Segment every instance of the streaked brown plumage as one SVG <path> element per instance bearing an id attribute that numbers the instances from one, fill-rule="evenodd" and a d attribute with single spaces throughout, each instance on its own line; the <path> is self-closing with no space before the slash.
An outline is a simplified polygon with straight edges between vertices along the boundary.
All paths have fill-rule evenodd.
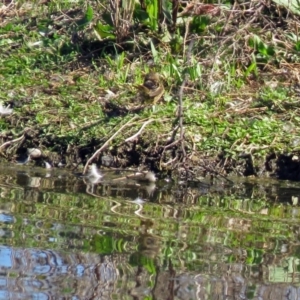
<path id="1" fill-rule="evenodd" d="M 163 85 L 160 80 L 159 74 L 154 72 L 149 72 L 149 73 L 145 75 L 144 81 L 143 85 L 136 86 L 140 91 L 143 97 L 143 101 L 146 102 L 151 102 L 152 104 L 156 104 L 159 99 L 163 96 L 165 90 Z"/>

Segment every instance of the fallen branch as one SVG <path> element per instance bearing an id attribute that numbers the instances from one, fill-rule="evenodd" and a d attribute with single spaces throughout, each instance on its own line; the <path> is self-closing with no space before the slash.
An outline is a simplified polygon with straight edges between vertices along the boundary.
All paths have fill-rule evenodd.
<path id="1" fill-rule="evenodd" d="M 87 170 L 88 166 L 93 160 L 93 159 L 103 151 L 114 138 L 114 137 L 118 135 L 122 130 L 130 125 L 132 125 L 132 122 L 138 117 L 136 116 L 135 116 L 125 124 L 118 129 L 102 146 L 101 148 L 100 148 L 90 157 L 85 165 L 83 172 L 83 174 L 85 174 Z"/>
<path id="2" fill-rule="evenodd" d="M 165 150 L 166 150 L 173 147 L 173 146 L 177 145 L 180 141 L 181 140 L 177 140 L 173 142 L 164 147 L 162 152 L 160 156 L 159 169 L 162 170 L 162 166 L 166 164 L 162 162 L 163 156 L 165 152 Z M 178 158 L 178 155 L 176 155 L 176 158 Z"/>
<path id="3" fill-rule="evenodd" d="M 14 143 L 18 142 L 23 139 L 25 138 L 25 134 L 22 135 L 22 136 L 13 140 L 6 142 L 0 146 L 0 152 L 1 150 L 1 149 Z"/>
<path id="4" fill-rule="evenodd" d="M 4 143 L 0 146 L 0 152 L 2 152 L 2 148 L 4 148 L 14 143 L 16 143 L 24 140 L 25 139 L 25 135 L 30 129 L 31 128 L 27 128 L 25 129 L 24 130 L 22 136 L 13 140 L 9 141 L 8 141 Z"/>
<path id="5" fill-rule="evenodd" d="M 172 159 L 173 158 L 169 159 L 169 161 L 165 163 L 161 163 L 160 166 L 160 170 L 161 168 L 161 166 L 166 167 L 171 164 L 172 164 L 178 160 L 179 159 L 178 154 Z"/>
<path id="6" fill-rule="evenodd" d="M 151 119 L 147 121 L 143 123 L 143 124 L 139 131 L 125 140 L 125 142 L 129 142 L 137 138 L 148 124 L 154 121 L 155 120 Z"/>

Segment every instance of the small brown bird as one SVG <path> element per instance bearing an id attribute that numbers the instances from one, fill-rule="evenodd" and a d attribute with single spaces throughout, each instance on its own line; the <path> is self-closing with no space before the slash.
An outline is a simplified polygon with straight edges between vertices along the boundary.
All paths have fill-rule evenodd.
<path id="1" fill-rule="evenodd" d="M 143 85 L 140 85 L 136 87 L 140 90 L 144 102 L 148 102 L 154 104 L 156 104 L 159 99 L 163 96 L 165 90 L 163 85 L 160 80 L 159 75 L 159 74 L 154 72 L 150 72 L 145 76 Z"/>

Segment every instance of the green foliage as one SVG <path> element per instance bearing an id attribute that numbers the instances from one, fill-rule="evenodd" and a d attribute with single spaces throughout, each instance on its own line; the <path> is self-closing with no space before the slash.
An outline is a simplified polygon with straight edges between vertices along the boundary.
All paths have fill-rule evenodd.
<path id="1" fill-rule="evenodd" d="M 177 32 L 173 37 L 170 42 L 170 46 L 173 54 L 177 55 L 181 53 L 182 51 L 183 41 L 183 37 L 179 34 L 178 30 Z"/>
<path id="2" fill-rule="evenodd" d="M 262 41 L 262 40 L 259 36 L 255 35 L 253 35 L 249 40 L 249 46 L 253 48 L 258 52 L 258 56 L 256 57 L 261 58 L 259 57 L 269 60 L 270 58 L 274 58 L 275 52 L 275 50 L 273 46 L 268 45 Z"/>
<path id="3" fill-rule="evenodd" d="M 295 43 L 295 49 L 296 51 L 300 52 L 300 41 L 299 41 Z"/>
<path id="4" fill-rule="evenodd" d="M 189 77 L 189 79 L 194 81 L 200 79 L 200 83 L 201 82 L 202 72 L 202 67 L 200 63 L 193 57 L 192 56 L 191 62 L 191 66 L 190 66 L 186 68 L 186 72 L 188 73 Z"/>
<path id="5" fill-rule="evenodd" d="M 97 49 L 86 54 L 82 42 L 74 43 L 70 38 L 74 29 L 82 31 L 86 43 L 93 44 L 89 25 L 96 24 L 94 30 L 100 39 L 118 39 L 117 27 L 97 15 L 96 1 L 91 3 L 81 15 L 73 18 L 49 18 L 49 12 L 59 14 L 61 9 L 69 9 L 73 7 L 70 1 L 51 1 L 42 15 L 34 11 L 27 12 L 25 19 L 11 18 L 0 28 L 1 39 L 0 68 L 1 79 L 0 100 L 5 103 L 20 102 L 10 117 L 0 117 L 0 128 L 4 144 L 5 135 L 11 140 L 27 127 L 39 133 L 28 142 L 36 142 L 44 149 L 53 150 L 56 146 L 62 156 L 62 149 L 74 145 L 76 149 L 97 148 L 135 114 L 136 122 L 111 142 L 111 148 L 123 145 L 126 138 L 138 132 L 148 119 L 152 120 L 138 138 L 148 145 L 146 150 L 137 140 L 134 147 L 142 152 L 157 153 L 168 144 L 172 135 L 179 138 L 175 130 L 178 113 L 178 91 L 185 75 L 190 78 L 183 95 L 183 118 L 187 152 L 212 157 L 221 152 L 238 164 L 240 153 L 248 153 L 264 162 L 266 155 L 275 149 L 280 152 L 291 148 L 292 142 L 299 134 L 298 98 L 293 95 L 290 88 L 291 79 L 280 69 L 270 75 L 270 71 L 264 73 L 262 61 L 273 67 L 286 57 L 299 62 L 299 40 L 296 33 L 287 32 L 283 43 L 278 43 L 264 32 L 257 30 L 249 41 L 250 48 L 245 46 L 248 36 L 243 40 L 243 32 L 233 37 L 215 35 L 223 31 L 224 21 L 205 16 L 191 16 L 189 31 L 197 34 L 197 42 L 191 53 L 190 61 L 185 61 L 190 37 L 185 35 L 185 24 L 177 26 L 170 42 L 158 34 L 158 0 L 149 2 L 146 11 L 141 10 L 138 3 L 134 7 L 134 18 L 126 30 L 141 55 L 127 50 L 123 43 L 113 45 L 107 53 L 102 47 L 102 42 L 96 44 Z M 119 187 L 110 189 L 111 181 L 93 187 L 95 193 L 105 189 L 105 194 L 98 197 L 70 192 L 61 194 L 52 192 L 49 186 L 49 179 L 43 176 L 37 195 L 32 187 L 29 201 L 20 186 L 14 189 L 11 176 L 9 189 L 4 185 L 0 187 L 3 207 L 11 203 L 16 219 L 8 228 L 4 222 L 3 232 L 12 232 L 15 247 L 55 248 L 70 251 L 69 244 L 83 251 L 109 255 L 122 252 L 122 260 L 127 258 L 132 268 L 138 266 L 155 276 L 158 268 L 171 263 L 175 271 L 184 262 L 184 270 L 200 271 L 208 262 L 199 248 L 210 249 L 215 261 L 230 263 L 240 261 L 241 248 L 248 267 L 262 264 L 266 252 L 279 252 L 280 244 L 287 239 L 297 245 L 298 233 L 292 230 L 299 222 L 296 207 L 268 201 L 255 188 L 249 197 L 223 192 L 222 195 L 199 194 L 199 187 L 193 197 L 193 206 L 188 206 L 177 199 L 165 198 L 165 187 L 157 186 L 159 204 L 152 200 L 143 204 L 142 214 L 151 220 L 151 234 L 159 236 L 160 245 L 152 252 L 140 251 L 142 231 L 136 205 L 132 205 L 125 196 L 108 197 L 108 193 L 124 193 Z M 143 82 L 143 74 L 154 68 L 160 74 L 167 93 L 154 110 L 147 107 L 140 111 L 130 110 L 130 105 L 137 107 L 135 86 Z M 56 175 L 55 171 L 51 176 L 58 179 L 54 185 L 61 186 L 63 176 L 73 180 L 67 188 L 81 186 L 82 180 L 71 175 Z M 222 93 L 213 96 L 209 88 L 216 82 L 225 83 L 226 87 Z M 147 31 L 132 34 L 131 30 L 147 26 Z M 164 200 L 170 204 L 180 219 L 170 212 L 170 207 L 163 206 Z M 149 43 L 139 44 L 138 34 L 142 34 Z M 291 131 L 282 130 L 289 120 L 293 126 Z M 260 85 L 248 85 L 248 81 L 257 80 Z M 278 78 L 276 88 L 268 82 Z M 113 100 L 106 97 L 108 89 L 113 95 Z M 130 8 L 124 0 L 121 9 Z M 9 239 L 3 234 L 2 239 L 5 245 Z M 34 22 L 27 17 L 35 13 Z M 81 237 L 73 238 L 73 234 L 79 232 Z M 219 269 L 211 262 L 211 270 Z M 141 186 L 134 186 L 135 193 Z M 34 226 L 42 219 L 41 226 Z M 70 20 L 78 20 L 70 26 Z M 154 285 L 152 276 L 149 285 Z M 43 186 L 48 188 L 41 194 Z M 107 112 L 116 103 L 116 107 Z M 43 238 L 37 241 L 37 235 Z M 191 189 L 186 195 L 191 196 Z"/>
<path id="6" fill-rule="evenodd" d="M 278 4 L 283 6 L 287 8 L 287 9 L 296 14 L 300 15 L 300 4 L 299 0 L 274 0 L 274 2 L 278 3 Z"/>
<path id="7" fill-rule="evenodd" d="M 89 5 L 88 4 L 87 9 L 82 19 L 80 19 L 77 23 L 77 24 L 79 30 L 82 29 L 90 23 L 93 19 L 94 12 L 92 7 Z"/>
<path id="8" fill-rule="evenodd" d="M 158 51 L 156 50 L 154 44 L 153 45 L 152 40 L 150 43 L 152 55 L 153 58 L 155 63 L 158 63 L 159 59 L 158 55 L 159 55 Z"/>
<path id="9" fill-rule="evenodd" d="M 94 27 L 95 32 L 98 37 L 100 40 L 103 39 L 109 38 L 114 39 L 116 38 L 115 31 L 113 26 L 107 24 L 107 25 L 102 24 L 100 21 L 97 21 L 96 25 Z"/>
<path id="10" fill-rule="evenodd" d="M 205 31 L 210 22 L 210 21 L 209 17 L 205 16 L 197 16 L 192 19 L 191 28 L 191 32 L 194 33 L 201 33 Z"/>
<path id="11" fill-rule="evenodd" d="M 259 100 L 265 105 L 266 105 L 271 108 L 275 108 L 276 106 L 280 105 L 280 103 L 288 97 L 288 89 L 287 89 L 283 87 L 273 88 L 269 87 L 265 87 L 260 91 L 259 96 Z"/>
<path id="12" fill-rule="evenodd" d="M 146 10 L 148 15 L 149 21 L 146 23 L 148 23 L 150 28 L 152 31 L 156 31 L 158 28 L 158 2 L 161 0 L 152 0 L 150 1 L 145 1 L 149 3 L 147 3 L 147 10 Z"/>
<path id="13" fill-rule="evenodd" d="M 247 68 L 244 74 L 245 77 L 247 77 L 252 73 L 254 73 L 257 77 L 258 73 L 257 65 L 256 61 L 253 61 Z"/>
<path id="14" fill-rule="evenodd" d="M 287 36 L 293 43 L 294 41 L 294 49 L 299 52 L 300 50 L 300 40 L 299 36 L 298 36 L 295 34 L 291 32 L 287 34 Z"/>
<path id="15" fill-rule="evenodd" d="M 281 117 L 272 117 L 273 113 L 286 111 L 287 103 L 295 105 L 287 88 L 279 88 L 287 83 L 278 82 L 278 88 L 256 88 L 248 90 L 248 81 L 259 80 L 261 85 L 266 77 L 262 75 L 264 63 L 278 63 L 287 57 L 293 61 L 298 62 L 299 43 L 297 33 L 287 31 L 280 37 L 287 39 L 279 42 L 272 38 L 272 33 L 260 31 L 254 27 L 248 27 L 254 34 L 243 37 L 243 31 L 233 36 L 218 36 L 225 24 L 223 19 L 219 19 L 209 15 L 194 15 L 179 18 L 184 23 L 178 23 L 171 36 L 167 30 L 167 26 L 160 28 L 158 12 L 159 1 L 146 1 L 146 10 L 142 10 L 139 3 L 134 1 L 129 3 L 124 0 L 119 7 L 119 21 L 124 20 L 123 15 L 133 10 L 132 19 L 126 20 L 124 31 L 134 47 L 128 47 L 128 39 L 119 44 L 104 39 L 118 40 L 117 34 L 122 34 L 115 26 L 111 15 L 104 17 L 103 7 L 92 2 L 74 17 L 62 19 L 49 18 L 49 11 L 31 11 L 26 13 L 38 16 L 34 20 L 15 18 L 10 18 L 0 28 L 1 39 L 0 72 L 3 83 L 0 92 L 1 100 L 7 103 L 12 99 L 28 99 L 24 106 L 30 117 L 22 118 L 22 109 L 17 108 L 14 112 L 20 118 L 15 129 L 7 120 L 1 122 L 1 130 L 14 130 L 18 132 L 28 126 L 41 126 L 42 137 L 59 136 L 63 141 L 87 143 L 94 139 L 101 140 L 124 119 L 124 115 L 108 118 L 105 104 L 112 102 L 122 113 L 131 115 L 131 107 L 139 106 L 136 86 L 142 83 L 144 74 L 152 70 L 160 73 L 165 89 L 164 99 L 152 110 L 147 108 L 139 112 L 139 119 L 152 118 L 156 120 L 147 126 L 144 133 L 153 136 L 169 136 L 171 127 L 162 125 L 159 120 L 174 121 L 178 102 L 178 91 L 186 74 L 188 74 L 188 83 L 183 92 L 184 122 L 188 133 L 194 137 L 199 132 L 199 137 L 195 143 L 197 149 L 213 155 L 220 150 L 235 157 L 241 152 L 265 146 L 272 143 L 276 135 L 275 149 L 281 149 L 287 143 L 287 137 L 281 130 L 284 122 Z M 49 4 L 51 13 L 59 14 L 61 9 L 76 8 L 76 4 L 55 1 Z M 171 26 L 172 1 L 163 1 L 163 15 Z M 83 58 L 88 60 L 85 74 L 76 74 L 77 64 Z M 186 59 L 190 41 L 190 33 L 195 33 L 196 38 L 188 62 Z M 70 38 L 75 30 L 84 41 L 75 42 Z M 218 93 L 213 93 L 211 87 L 215 84 L 225 87 Z M 286 118 L 297 122 L 295 109 Z M 97 46 L 89 54 L 85 53 L 87 44 Z M 101 41 L 94 44 L 92 27 Z M 130 135 L 139 130 L 142 124 L 138 123 L 131 130 Z M 255 150 L 255 155 L 262 157 L 267 151 Z M 250 109 L 265 108 L 255 114 Z M 291 132 L 288 138 L 294 140 L 295 133 Z M 113 98 L 108 100 L 106 92 L 110 92 Z M 99 125 L 87 126 L 97 120 Z M 236 106 L 235 101 L 246 101 Z M 247 42 L 250 47 L 244 47 Z M 114 140 L 116 144 L 121 140 Z"/>

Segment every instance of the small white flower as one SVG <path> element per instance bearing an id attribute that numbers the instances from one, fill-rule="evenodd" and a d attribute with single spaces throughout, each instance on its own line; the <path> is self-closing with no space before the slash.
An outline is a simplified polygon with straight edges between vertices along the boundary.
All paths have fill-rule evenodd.
<path id="1" fill-rule="evenodd" d="M 225 83 L 223 82 L 217 81 L 213 83 L 210 87 L 210 91 L 212 95 L 217 95 L 221 94 L 224 89 L 225 85 Z"/>
<path id="2" fill-rule="evenodd" d="M 106 90 L 105 100 L 109 100 L 115 98 L 117 95 L 111 91 L 110 90 Z"/>
<path id="3" fill-rule="evenodd" d="M 0 115 L 10 115 L 13 111 L 13 109 L 9 108 L 9 105 L 6 107 L 3 106 L 2 102 L 0 102 Z"/>

